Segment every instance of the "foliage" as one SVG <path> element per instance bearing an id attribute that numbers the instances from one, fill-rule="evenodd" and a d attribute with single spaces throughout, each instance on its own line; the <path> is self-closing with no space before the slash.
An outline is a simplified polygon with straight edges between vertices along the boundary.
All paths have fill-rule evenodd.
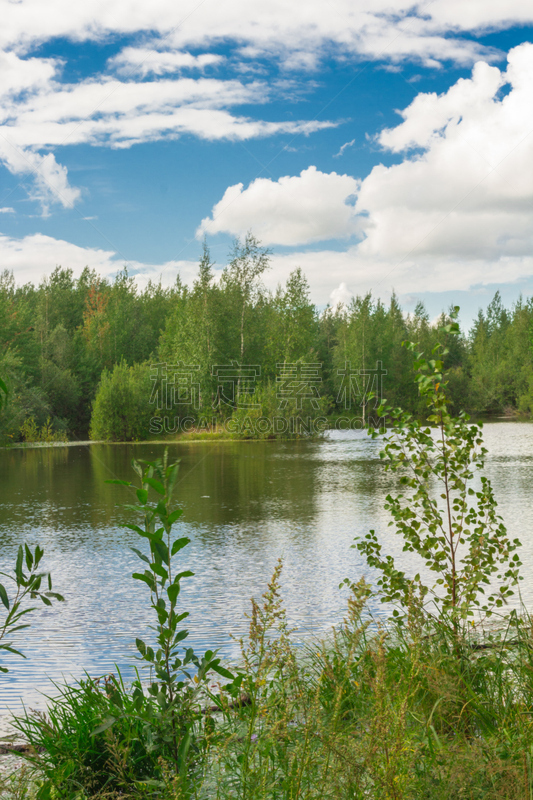
<path id="1" fill-rule="evenodd" d="M 450 415 L 443 372 L 443 358 L 448 352 L 441 344 L 432 350 L 433 358 L 426 360 L 421 353 L 416 353 L 415 367 L 420 395 L 425 401 L 428 415 L 426 424 L 401 409 L 393 408 L 385 401 L 377 412 L 388 419 L 392 429 L 380 454 L 387 470 L 399 473 L 402 492 L 387 496 L 386 508 L 392 517 L 390 524 L 403 539 L 403 550 L 419 555 L 428 575 L 432 572 L 438 576 L 430 587 L 419 574 L 409 578 L 397 568 L 393 556 L 382 554 L 382 546 L 373 530 L 355 544 L 370 565 L 380 572 L 377 582 L 382 602 L 399 603 L 405 614 L 416 598 L 422 608 L 431 599 L 434 616 L 442 623 L 450 623 L 455 633 L 464 628 L 465 621 L 478 609 L 490 617 L 494 608 L 503 607 L 519 579 L 520 559 L 515 551 L 520 544 L 519 540 L 509 541 L 502 521 L 496 512 L 497 505 L 489 479 L 481 475 L 477 483 L 475 477 L 480 474 L 486 450 L 482 445 L 482 424 L 469 424 L 469 416 L 463 412 L 456 417 Z M 458 324 L 454 320 L 442 329 L 442 334 L 459 334 Z M 409 343 L 408 348 L 415 353 L 416 345 Z"/>
<path id="2" fill-rule="evenodd" d="M 155 363 L 193 365 L 200 401 L 186 411 L 197 421 L 215 414 L 220 423 L 229 417 L 233 410 L 221 402 L 216 368 L 234 363 L 261 367 L 256 389 L 264 390 L 277 379 L 280 363 L 321 363 L 322 395 L 330 400 L 333 415 L 346 412 L 341 377 L 348 364 L 355 372 L 353 384 L 358 386 L 351 413 L 365 400 L 364 375 L 381 361 L 386 374 L 384 385 L 390 403 L 418 415 L 425 410 L 409 376 L 413 355 L 400 345 L 404 339 L 418 341 L 423 352 L 430 352 L 438 341 L 438 328 L 449 321 L 446 313 L 434 324 L 420 302 L 412 314 L 404 314 L 395 295 L 387 305 L 368 294 L 320 312 L 311 300 L 307 279 L 299 267 L 273 293 L 265 288 L 261 280 L 270 266 L 270 254 L 250 232 L 242 241 L 236 239 L 218 281 L 206 242 L 199 262 L 198 275 L 190 289 L 179 280 L 169 288 L 149 282 L 142 292 L 125 268 L 111 281 L 86 268 L 76 280 L 71 269 L 59 267 L 38 285 L 17 286 L 10 271 L 0 273 L 0 371 L 12 398 L 6 409 L 0 410 L 0 435 L 6 441 L 17 441 L 25 418 L 32 415 L 40 427 L 50 415 L 54 429 L 67 430 L 80 439 L 88 436 L 93 402 L 104 373 L 112 373 L 115 367 Z M 533 414 L 533 300 L 520 299 L 512 308 L 504 308 L 498 292 L 485 311 L 480 312 L 469 333 L 445 342 L 449 351 L 445 359 L 452 393 L 454 414 L 460 407 L 476 414 Z M 149 434 L 144 423 L 133 437 Z"/>
<path id="3" fill-rule="evenodd" d="M 253 406 L 240 406 L 233 413 L 231 419 L 226 422 L 226 428 L 234 438 L 272 439 L 276 438 L 291 439 L 322 435 L 327 426 L 327 415 L 329 408 L 329 398 L 325 397 L 302 398 L 300 402 L 296 399 L 288 400 L 285 407 L 281 407 L 277 385 L 265 384 L 256 390 L 250 400 Z"/>
<path id="4" fill-rule="evenodd" d="M 132 508 L 143 516 L 144 527 L 129 522 L 126 526 L 148 542 L 149 556 L 135 548 L 131 548 L 146 566 L 143 573 L 134 573 L 133 578 L 146 584 L 150 591 L 151 607 L 158 623 L 153 628 L 157 636 L 153 647 L 138 637 L 135 642 L 141 658 L 150 669 L 151 681 L 146 698 L 140 681 L 135 682 L 133 694 L 150 725 L 152 740 L 155 746 L 163 747 L 172 760 L 173 768 L 184 788 L 194 776 L 194 765 L 200 751 L 198 731 L 201 727 L 202 715 L 198 703 L 198 695 L 209 672 L 213 671 L 231 681 L 235 677 L 221 665 L 216 653 L 207 651 L 201 659 L 188 647 L 181 658 L 179 652 L 189 632 L 185 629 L 179 629 L 180 623 L 189 615 L 186 611 L 179 613 L 178 604 L 182 580 L 193 575 L 189 570 L 176 571 L 173 559 L 190 541 L 187 537 L 172 538 L 172 527 L 182 514 L 182 509 L 172 507 L 178 472 L 179 463 L 168 463 L 168 449 L 163 459 L 153 462 L 133 461 L 133 467 L 140 479 L 141 486 L 136 491 L 138 504 Z M 151 504 L 148 500 L 150 489 L 158 495 L 157 502 Z M 108 481 L 130 486 L 130 482 Z M 196 673 L 192 681 L 191 668 Z"/>
<path id="5" fill-rule="evenodd" d="M 11 641 L 5 641 L 6 638 L 29 627 L 29 623 L 25 623 L 25 616 L 35 610 L 35 607 L 24 608 L 23 604 L 27 597 L 31 600 L 40 599 L 45 606 L 52 606 L 52 599 L 60 601 L 65 600 L 61 595 L 52 591 L 52 580 L 50 574 L 39 570 L 39 565 L 45 552 L 37 545 L 33 553 L 27 544 L 19 547 L 13 573 L 0 572 L 0 576 L 7 579 L 10 584 L 14 584 L 14 595 L 10 596 L 4 584 L 0 583 L 0 600 L 7 612 L 4 620 L 0 624 L 0 651 L 8 652 L 27 657 L 22 653 L 13 647 Z M 41 586 L 46 577 L 48 589 L 42 590 Z M 6 667 L 0 665 L 0 672 L 9 672 Z"/>
<path id="6" fill-rule="evenodd" d="M 20 430 L 23 440 L 28 443 L 42 443 L 63 442 L 68 440 L 65 433 L 59 430 L 53 431 L 52 424 L 49 416 L 41 428 L 38 427 L 33 416 L 25 418 Z"/>
<path id="7" fill-rule="evenodd" d="M 149 364 L 137 364 L 130 367 L 123 362 L 113 368 L 112 372 L 104 370 L 93 405 L 90 433 L 91 438 L 96 440 L 103 439 L 115 441 L 128 441 L 146 439 L 149 433 L 151 418 L 155 410 L 149 403 L 151 391 Z"/>

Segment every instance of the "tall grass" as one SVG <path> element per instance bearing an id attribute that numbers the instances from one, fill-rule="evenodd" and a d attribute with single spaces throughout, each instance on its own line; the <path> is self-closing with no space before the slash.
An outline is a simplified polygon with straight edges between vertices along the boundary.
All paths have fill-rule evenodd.
<path id="1" fill-rule="evenodd" d="M 252 602 L 249 637 L 241 643 L 240 682 L 205 691 L 195 737 L 202 743 L 194 762 L 194 780 L 181 781 L 173 769 L 171 748 L 154 748 L 131 694 L 120 680 L 104 682 L 85 681 L 74 687 L 63 687 L 58 697 L 51 699 L 47 715 L 27 713 L 17 724 L 36 750 L 28 759 L 38 777 L 2 785 L 2 798 L 60 798 L 146 798 L 234 800 L 437 800 L 531 800 L 533 796 L 533 638 L 531 620 L 525 615 L 511 628 L 476 629 L 458 643 L 448 628 L 423 621 L 413 606 L 406 625 L 374 623 L 365 608 L 370 589 L 363 581 L 352 586 L 345 621 L 326 639 L 298 647 L 293 641 L 280 596 L 280 562 L 261 603 Z M 114 725 L 93 735 L 119 706 L 123 714 Z"/>

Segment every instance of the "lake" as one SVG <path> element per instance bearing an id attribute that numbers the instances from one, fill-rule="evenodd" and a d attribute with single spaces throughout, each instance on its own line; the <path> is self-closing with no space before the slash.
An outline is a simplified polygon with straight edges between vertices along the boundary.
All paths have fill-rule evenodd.
<path id="1" fill-rule="evenodd" d="M 331 431 L 323 441 L 225 441 L 169 444 L 170 457 L 181 459 L 176 497 L 185 511 L 175 531 L 192 539 L 180 555 L 183 565 L 196 576 L 183 582 L 182 607 L 190 612 L 188 645 L 200 652 L 217 648 L 230 659 L 238 657 L 238 644 L 231 638 L 246 635 L 251 597 L 262 595 L 279 556 L 283 558 L 282 591 L 291 625 L 297 628 L 296 639 L 327 631 L 343 619 L 347 592 L 338 588 L 343 578 L 371 577 L 357 552 L 350 547 L 354 537 L 376 527 L 404 570 L 409 568 L 411 555 L 402 553 L 400 541 L 388 527 L 383 502 L 395 479 L 384 472 L 379 459 L 380 444 L 358 431 Z M 40 609 L 31 616 L 31 626 L 14 641 L 28 657 L 1 656 L 10 673 L 0 677 L 0 710 L 19 707 L 21 700 L 33 707 L 44 705 L 39 692 L 54 692 L 50 681 L 111 672 L 117 663 L 128 680 L 133 676 L 134 638 L 149 636 L 150 615 L 147 588 L 130 578 L 140 563 L 129 547 L 144 547 L 138 536 L 121 526 L 134 518 L 122 506 L 133 501 L 128 489 L 104 483 L 111 478 L 134 480 L 131 457 L 151 459 L 163 455 L 164 445 L 102 445 L 0 450 L 0 569 L 11 569 L 19 543 L 38 544 L 45 549 L 44 567 L 52 572 L 55 589 L 64 595 L 67 602 Z M 527 606 L 533 605 L 533 588 L 528 580 L 533 562 L 533 424 L 510 422 L 492 422 L 485 425 L 485 443 L 489 450 L 486 468 L 510 536 L 521 538 L 523 567 L 522 597 Z"/>

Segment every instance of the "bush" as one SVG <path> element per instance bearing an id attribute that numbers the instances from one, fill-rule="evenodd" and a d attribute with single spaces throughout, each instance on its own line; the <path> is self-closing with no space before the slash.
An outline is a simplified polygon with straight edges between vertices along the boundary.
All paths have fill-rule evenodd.
<path id="1" fill-rule="evenodd" d="M 149 435 L 150 420 L 154 413 L 154 407 L 149 403 L 151 392 L 150 369 L 147 364 L 135 364 L 131 367 L 122 362 L 111 371 L 104 370 L 93 404 L 90 428 L 90 439 L 102 439 L 112 441 L 130 441 L 147 439 Z"/>
<path id="2" fill-rule="evenodd" d="M 250 396 L 250 402 L 259 407 L 255 408 L 237 407 L 230 420 L 226 420 L 226 427 L 235 438 L 270 439 L 274 438 L 293 439 L 318 435 L 324 431 L 327 426 L 328 398 L 322 397 L 303 399 L 299 405 L 295 399 L 286 400 L 286 408 L 280 408 L 281 403 L 278 394 L 278 387 L 274 384 L 269 383 L 258 388 L 254 394 Z"/>

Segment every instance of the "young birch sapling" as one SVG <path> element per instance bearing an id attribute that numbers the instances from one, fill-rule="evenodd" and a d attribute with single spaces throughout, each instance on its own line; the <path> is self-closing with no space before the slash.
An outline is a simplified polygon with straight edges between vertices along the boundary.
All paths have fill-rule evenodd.
<path id="1" fill-rule="evenodd" d="M 383 554 L 376 532 L 372 530 L 353 545 L 379 573 L 377 581 L 382 601 L 397 604 L 392 614 L 401 621 L 416 597 L 425 614 L 442 623 L 448 623 L 456 637 L 464 629 L 465 621 L 479 611 L 489 617 L 495 609 L 503 607 L 521 578 L 519 574 L 521 562 L 516 551 L 520 544 L 518 539 L 510 540 L 501 517 L 496 513 L 497 505 L 490 482 L 481 472 L 487 451 L 483 444 L 481 423 L 470 423 L 468 414 L 461 412 L 457 417 L 450 414 L 450 399 L 447 394 L 443 359 L 449 351 L 440 343 L 432 351 L 432 358 L 426 359 L 414 343 L 404 343 L 415 355 L 414 367 L 420 395 L 424 398 L 428 411 L 427 421 L 423 422 L 399 408 L 392 408 L 385 399 L 378 410 L 379 416 L 388 420 L 391 431 L 380 454 L 387 470 L 400 475 L 401 493 L 387 495 L 385 508 L 392 517 L 390 524 L 403 539 L 403 551 L 418 553 L 428 570 L 436 574 L 434 585 L 426 585 L 419 574 L 409 578 L 398 568 L 392 556 Z M 457 319 L 459 308 L 455 307 L 451 315 L 451 322 L 439 330 L 446 336 L 460 334 Z M 380 433 L 372 428 L 369 432 L 375 438 Z M 433 611 L 428 610 L 428 601 L 433 602 Z"/>

